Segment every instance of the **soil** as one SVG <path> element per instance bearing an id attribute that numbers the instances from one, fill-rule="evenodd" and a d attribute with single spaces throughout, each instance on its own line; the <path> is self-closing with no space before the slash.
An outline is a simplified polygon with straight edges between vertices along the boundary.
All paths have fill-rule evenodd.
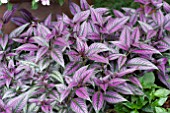
<path id="1" fill-rule="evenodd" d="M 167 109 L 168 108 L 170 108 L 170 95 L 167 100 L 163 106 L 163 107 Z"/>

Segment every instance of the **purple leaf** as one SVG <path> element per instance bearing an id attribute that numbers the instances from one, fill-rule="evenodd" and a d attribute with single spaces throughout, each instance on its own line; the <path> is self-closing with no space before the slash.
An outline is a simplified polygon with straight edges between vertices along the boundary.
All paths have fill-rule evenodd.
<path id="1" fill-rule="evenodd" d="M 92 21 L 96 24 L 100 25 L 101 27 L 103 24 L 103 19 L 101 14 L 96 11 L 92 8 L 90 8 Z"/>
<path id="2" fill-rule="evenodd" d="M 124 17 L 124 14 L 121 12 L 117 10 L 113 9 L 113 12 L 116 17 L 120 18 Z"/>
<path id="3" fill-rule="evenodd" d="M 73 23 L 79 23 L 85 20 L 89 17 L 90 13 L 90 11 L 88 9 L 87 11 L 83 11 L 76 14 L 75 15 L 73 18 Z"/>
<path id="4" fill-rule="evenodd" d="M 100 34 L 93 32 L 94 33 L 89 33 L 87 34 L 87 38 L 93 40 L 101 40 Z"/>
<path id="5" fill-rule="evenodd" d="M 104 14 L 110 10 L 107 8 L 96 8 L 95 10 L 99 13 L 103 15 Z"/>
<path id="6" fill-rule="evenodd" d="M 150 39 L 154 37 L 155 35 L 156 37 L 157 31 L 153 30 L 150 30 L 149 32 L 148 30 L 147 39 Z"/>
<path id="7" fill-rule="evenodd" d="M 33 44 L 28 43 L 24 44 L 20 46 L 17 48 L 16 49 L 16 50 L 27 51 L 34 51 L 38 50 L 38 46 L 37 46 Z"/>
<path id="8" fill-rule="evenodd" d="M 122 44 L 127 45 L 125 46 L 129 48 L 131 44 L 130 30 L 129 29 L 131 28 L 125 27 L 124 28 L 120 36 L 120 42 L 122 42 Z"/>
<path id="9" fill-rule="evenodd" d="M 12 38 L 18 37 L 25 29 L 25 28 L 29 26 L 29 23 L 27 23 L 17 28 L 13 31 L 10 33 L 9 37 Z"/>
<path id="10" fill-rule="evenodd" d="M 80 4 L 82 9 L 85 10 L 89 9 L 89 5 L 86 0 L 80 0 Z"/>
<path id="11" fill-rule="evenodd" d="M 136 71 L 137 69 L 137 67 L 133 67 L 135 68 L 126 69 L 115 74 L 119 77 L 121 77 L 127 75 Z"/>
<path id="12" fill-rule="evenodd" d="M 63 57 L 62 52 L 57 49 L 55 49 L 51 50 L 51 53 L 50 53 L 53 60 L 54 60 L 63 67 L 65 67 L 65 63 Z"/>
<path id="13" fill-rule="evenodd" d="M 78 68 L 80 68 L 81 65 L 79 63 L 75 62 L 70 62 L 70 63 L 66 65 L 64 72 L 64 75 L 70 75 L 75 72 Z"/>
<path id="14" fill-rule="evenodd" d="M 85 21 L 81 24 L 79 34 L 79 38 L 84 39 L 86 38 L 88 31 L 87 26 L 87 22 Z"/>
<path id="15" fill-rule="evenodd" d="M 108 30 L 110 34 L 113 33 L 123 27 L 123 26 L 129 19 L 129 17 L 125 17 L 121 18 L 118 18 L 110 20 L 106 26 L 107 31 Z"/>
<path id="16" fill-rule="evenodd" d="M 77 113 L 88 113 L 87 108 L 87 106 L 83 99 L 78 98 L 74 98 L 73 100 L 72 98 L 71 105 L 70 106 L 73 111 Z"/>
<path id="17" fill-rule="evenodd" d="M 153 27 L 150 25 L 141 21 L 139 21 L 139 25 L 140 24 L 142 28 L 145 33 L 148 33 L 149 30 L 153 30 Z"/>
<path id="18" fill-rule="evenodd" d="M 46 42 L 45 38 L 39 36 L 36 36 L 32 37 L 35 42 L 36 43 L 41 46 L 45 46 L 49 47 L 49 45 L 47 41 Z"/>
<path id="19" fill-rule="evenodd" d="M 121 84 L 126 82 L 127 80 L 120 78 L 113 78 L 113 79 L 109 81 L 109 86 L 114 87 L 115 87 Z"/>
<path id="20" fill-rule="evenodd" d="M 113 53 L 109 55 L 109 60 L 115 60 L 122 56 L 125 56 L 122 54 L 117 53 Z"/>
<path id="21" fill-rule="evenodd" d="M 131 51 L 132 53 L 145 54 L 155 54 L 153 53 L 157 54 L 155 53 L 160 54 L 161 54 L 158 50 L 151 46 L 143 43 L 136 43 L 132 45 L 139 48 L 140 49 L 136 49 Z"/>
<path id="22" fill-rule="evenodd" d="M 129 95 L 133 95 L 133 93 L 129 88 L 126 83 L 122 84 L 121 84 L 115 87 L 114 90 L 118 92 L 123 94 L 127 95 L 131 94 Z"/>
<path id="23" fill-rule="evenodd" d="M 134 43 L 138 43 L 140 39 L 140 32 L 138 27 L 136 27 L 133 31 L 131 37 L 131 38 L 133 42 Z"/>
<path id="24" fill-rule="evenodd" d="M 92 54 L 96 54 L 102 52 L 111 50 L 104 44 L 100 43 L 94 43 L 89 46 L 88 55 L 90 56 Z"/>
<path id="25" fill-rule="evenodd" d="M 72 0 L 69 0 L 69 7 L 72 14 L 73 15 L 77 14 L 77 13 L 81 12 L 81 11 L 80 7 L 76 4 L 72 2 L 70 1 Z"/>
<path id="26" fill-rule="evenodd" d="M 6 47 L 8 42 L 8 35 L 3 36 L 5 37 L 0 38 L 0 46 L 1 46 L 4 51 Z"/>
<path id="27" fill-rule="evenodd" d="M 80 69 L 76 71 L 73 77 L 73 78 L 76 82 L 80 82 L 79 81 L 83 73 L 85 73 L 87 70 L 88 66 L 84 66 L 80 68 Z"/>
<path id="28" fill-rule="evenodd" d="M 108 58 L 106 58 L 97 54 L 93 54 L 87 57 L 89 58 L 89 59 L 94 61 L 104 63 L 109 64 L 109 62 Z"/>
<path id="29" fill-rule="evenodd" d="M 61 37 L 62 38 L 59 37 L 54 40 L 54 44 L 61 46 L 63 46 L 63 47 L 68 45 L 67 41 L 63 38 Z"/>
<path id="30" fill-rule="evenodd" d="M 139 70 L 146 70 L 157 69 L 158 71 L 158 69 L 154 64 L 147 60 L 143 58 L 137 58 L 139 57 L 135 58 L 134 58 L 130 60 L 127 64 L 127 66 L 132 67 L 136 67 L 138 71 Z"/>
<path id="31" fill-rule="evenodd" d="M 24 18 L 20 17 L 12 17 L 11 20 L 12 22 L 19 26 L 23 26 L 22 25 L 27 23 L 27 22 Z"/>
<path id="32" fill-rule="evenodd" d="M 49 16 L 45 19 L 44 24 L 44 25 L 48 26 L 51 25 L 52 15 L 53 14 L 49 14 Z"/>
<path id="33" fill-rule="evenodd" d="M 90 100 L 89 94 L 88 93 L 86 89 L 87 88 L 82 87 L 80 89 L 79 87 L 76 91 L 76 95 L 80 98 L 88 100 Z"/>
<path id="34" fill-rule="evenodd" d="M 106 92 L 106 94 L 104 96 L 104 100 L 105 100 L 110 103 L 118 103 L 122 102 L 127 101 L 126 99 L 121 96 L 121 95 L 116 92 L 112 91 L 110 91 Z"/>
<path id="35" fill-rule="evenodd" d="M 170 5 L 165 1 L 163 1 L 163 6 L 164 10 L 168 13 L 170 13 Z"/>
<path id="36" fill-rule="evenodd" d="M 142 88 L 142 86 L 139 80 L 138 79 L 138 78 L 132 76 L 132 77 L 129 78 L 130 81 L 135 84 L 141 88 Z"/>
<path id="37" fill-rule="evenodd" d="M 63 102 L 63 99 L 64 101 L 66 97 L 67 98 L 70 93 L 71 90 L 69 89 L 65 89 L 65 90 L 61 92 L 60 99 L 60 100 L 58 101 Z"/>
<path id="38" fill-rule="evenodd" d="M 14 112 L 19 113 L 23 110 L 24 106 L 27 104 L 28 98 L 29 97 L 27 93 L 23 94 L 22 94 L 16 97 L 11 99 L 7 104 L 7 106 L 10 106 L 13 110 Z"/>
<path id="39" fill-rule="evenodd" d="M 2 19 L 4 24 L 8 23 L 14 14 L 17 8 L 14 6 L 12 10 L 9 10 L 5 11 L 4 15 L 3 13 L 3 18 Z"/>
<path id="40" fill-rule="evenodd" d="M 102 92 L 99 91 L 95 93 L 92 98 L 92 103 L 94 108 L 97 113 L 98 113 L 103 106 L 104 102 L 104 100 Z"/>
<path id="41" fill-rule="evenodd" d="M 128 49 L 127 45 L 125 45 L 120 41 L 111 41 L 111 43 L 120 48 L 124 50 L 128 51 L 129 47 Z"/>
<path id="42" fill-rule="evenodd" d="M 127 57 L 125 56 L 121 56 L 119 57 L 117 63 L 118 61 L 118 68 L 121 69 L 125 64 L 127 60 Z"/>
<path id="43" fill-rule="evenodd" d="M 47 54 L 45 53 L 49 50 L 48 49 L 47 47 L 42 47 L 38 49 L 36 56 L 36 61 L 40 60 L 41 57 L 45 54 Z"/>

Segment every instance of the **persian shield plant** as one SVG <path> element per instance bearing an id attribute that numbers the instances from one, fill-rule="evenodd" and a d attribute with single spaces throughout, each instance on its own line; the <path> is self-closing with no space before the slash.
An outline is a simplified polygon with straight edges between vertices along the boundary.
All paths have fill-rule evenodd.
<path id="1" fill-rule="evenodd" d="M 73 18 L 69 18 L 66 14 L 57 15 L 56 21 L 52 21 L 52 15 L 49 15 L 44 21 L 40 21 L 28 11 L 24 9 L 17 10 L 22 14 L 19 16 L 13 16 L 13 15 L 17 9 L 15 8 L 11 11 L 7 11 L 4 15 L 1 22 L 2 37 L 0 39 L 0 61 L 1 59 L 0 68 L 0 112 L 15 113 L 28 113 L 32 112 L 57 113 L 93 113 L 106 112 L 106 110 L 112 108 L 114 103 L 115 104 L 127 101 L 126 96 L 131 95 L 144 95 L 142 85 L 137 77 L 142 76 L 151 71 L 155 74 L 157 78 L 169 88 L 168 62 L 169 54 L 169 29 L 170 25 L 169 14 L 170 5 L 168 3 L 161 1 L 149 1 L 145 3 L 142 1 L 135 1 L 143 4 L 139 9 L 123 8 L 123 11 L 113 10 L 115 17 L 110 16 L 107 8 L 95 8 L 89 5 L 86 0 L 80 0 L 80 6 L 70 1 L 70 10 L 73 15 Z M 10 21 L 19 26 L 15 30 L 8 35 L 3 33 L 3 28 L 9 20 Z"/>

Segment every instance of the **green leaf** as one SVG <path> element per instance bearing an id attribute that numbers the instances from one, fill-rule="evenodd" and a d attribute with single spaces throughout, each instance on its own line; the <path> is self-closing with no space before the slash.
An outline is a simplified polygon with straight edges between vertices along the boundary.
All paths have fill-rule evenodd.
<path id="1" fill-rule="evenodd" d="M 136 110 L 132 111 L 129 113 L 140 113 Z"/>
<path id="2" fill-rule="evenodd" d="M 35 0 L 32 0 L 32 9 L 34 9 L 34 10 L 38 8 L 38 4 L 39 3 L 35 2 Z"/>
<path id="3" fill-rule="evenodd" d="M 147 106 L 143 108 L 142 107 L 142 111 L 149 113 L 153 113 L 154 112 L 154 108 L 149 105 Z"/>
<path id="4" fill-rule="evenodd" d="M 155 109 L 156 113 L 169 113 L 166 111 L 167 110 L 161 107 L 155 107 Z"/>
<path id="5" fill-rule="evenodd" d="M 12 10 L 12 6 L 14 6 L 10 3 L 8 3 L 7 8 L 8 10 Z"/>
<path id="6" fill-rule="evenodd" d="M 155 79 L 154 73 L 152 72 L 148 72 L 150 73 L 146 73 L 140 78 L 139 79 L 144 89 L 145 88 L 150 88 L 154 85 Z"/>
<path id="7" fill-rule="evenodd" d="M 63 77 L 60 72 L 56 71 L 53 71 L 52 74 L 49 75 L 54 78 L 59 81 L 59 82 L 64 83 Z"/>
<path id="8" fill-rule="evenodd" d="M 157 91 L 153 94 L 157 97 L 166 97 L 170 94 L 170 90 L 166 89 L 162 88 L 164 89 L 160 89 L 156 90 Z"/>
<path id="9" fill-rule="evenodd" d="M 152 106 L 161 106 L 165 103 L 168 98 L 167 96 L 166 98 L 164 98 L 156 99 L 152 104 Z"/>
<path id="10" fill-rule="evenodd" d="M 61 7 L 64 3 L 64 0 L 58 0 L 58 1 Z"/>

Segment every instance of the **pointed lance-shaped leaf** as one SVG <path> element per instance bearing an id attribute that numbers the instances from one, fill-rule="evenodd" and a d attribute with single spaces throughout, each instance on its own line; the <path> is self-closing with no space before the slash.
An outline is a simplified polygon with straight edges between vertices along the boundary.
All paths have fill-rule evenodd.
<path id="1" fill-rule="evenodd" d="M 81 11 L 80 7 L 76 4 L 72 2 L 70 1 L 72 0 L 69 0 L 69 7 L 72 14 L 73 15 L 77 14 L 77 13 L 81 12 Z"/>
<path id="2" fill-rule="evenodd" d="M 4 51 L 6 47 L 8 42 L 8 35 L 3 36 L 5 37 L 0 38 L 0 46 L 1 46 Z"/>
<path id="3" fill-rule="evenodd" d="M 86 0 L 80 0 L 81 9 L 85 10 L 89 9 L 89 5 Z"/>
<path id="4" fill-rule="evenodd" d="M 138 21 L 140 25 L 145 33 L 148 33 L 149 30 L 153 30 L 153 27 L 150 25 L 144 22 L 140 21 Z"/>
<path id="5" fill-rule="evenodd" d="M 76 69 L 77 71 L 79 67 L 80 69 L 80 63 L 76 62 L 70 62 L 70 63 L 66 65 L 64 72 L 64 75 L 70 75 L 76 71 Z"/>
<path id="6" fill-rule="evenodd" d="M 49 45 L 47 41 L 46 42 L 45 38 L 39 36 L 36 36 L 32 37 L 35 42 L 36 43 L 41 46 L 45 46 L 49 47 Z"/>
<path id="7" fill-rule="evenodd" d="M 132 76 L 132 77 L 129 78 L 130 81 L 141 88 L 142 88 L 142 86 L 140 82 L 137 77 Z"/>
<path id="8" fill-rule="evenodd" d="M 126 69 L 122 71 L 116 73 L 116 74 L 118 77 L 122 77 L 131 73 L 132 73 L 138 69 L 135 67 L 134 68 Z"/>
<path id="9" fill-rule="evenodd" d="M 118 18 L 109 20 L 107 25 L 106 26 L 107 31 L 108 30 L 110 34 L 113 33 L 123 27 L 124 23 L 125 25 L 126 23 L 129 19 L 129 17 L 126 17 L 126 16 L 122 18 Z"/>
<path id="10" fill-rule="evenodd" d="M 71 100 L 71 105 L 70 106 L 73 111 L 77 113 L 88 113 L 87 108 L 87 106 L 84 100 L 80 98 L 75 98 Z"/>
<path id="11" fill-rule="evenodd" d="M 67 64 L 64 71 L 64 75 L 70 75 L 76 71 L 76 69 L 77 71 L 79 67 L 80 69 L 81 64 L 78 62 L 71 62 Z"/>
<path id="12" fill-rule="evenodd" d="M 145 54 L 157 54 L 155 53 L 160 54 L 161 54 L 158 50 L 151 46 L 147 44 L 141 43 L 136 43 L 132 45 L 139 48 L 140 49 L 136 49 L 131 51 L 132 53 Z"/>
<path id="13" fill-rule="evenodd" d="M 122 102 L 127 101 L 126 99 L 116 92 L 112 91 L 107 91 L 105 95 L 104 96 L 104 100 L 110 103 L 118 103 Z"/>
<path id="14" fill-rule="evenodd" d="M 113 12 L 116 17 L 120 18 L 124 17 L 124 14 L 118 10 L 113 9 Z"/>
<path id="15" fill-rule="evenodd" d="M 73 23 L 79 23 L 85 20 L 89 17 L 90 13 L 90 11 L 88 9 L 87 11 L 83 11 L 76 14 L 75 15 L 73 18 Z"/>
<path id="16" fill-rule="evenodd" d="M 46 46 L 39 48 L 36 55 L 36 61 L 40 60 L 40 58 L 44 55 L 45 55 L 46 52 L 47 54 L 48 48 L 49 47 L 44 47 Z"/>
<path id="17" fill-rule="evenodd" d="M 14 6 L 12 9 L 13 10 L 9 10 L 5 11 L 4 15 L 3 13 L 3 18 L 2 19 L 4 24 L 8 23 L 16 11 L 17 7 Z"/>
<path id="18" fill-rule="evenodd" d="M 89 59 L 97 62 L 109 64 L 109 62 L 108 58 L 106 58 L 97 54 L 90 54 L 92 55 L 88 56 Z"/>
<path id="19" fill-rule="evenodd" d="M 103 26 L 103 22 L 104 24 L 103 20 L 102 15 L 96 11 L 92 8 L 90 8 L 92 21 L 96 24 L 102 26 Z"/>
<path id="20" fill-rule="evenodd" d="M 135 43 L 139 42 L 140 38 L 140 34 L 139 27 L 136 27 L 133 31 L 131 37 L 133 43 Z"/>
<path id="21" fill-rule="evenodd" d="M 92 103 L 94 108 L 96 112 L 96 113 L 100 113 L 99 112 L 103 106 L 104 102 L 103 93 L 99 91 L 95 93 L 92 97 Z"/>
<path id="22" fill-rule="evenodd" d="M 27 19 L 26 21 L 23 17 L 12 17 L 11 20 L 12 22 L 19 26 L 23 26 L 22 25 L 27 23 Z"/>
<path id="23" fill-rule="evenodd" d="M 38 50 L 38 46 L 37 46 L 33 44 L 28 43 L 24 44 L 20 46 L 17 48 L 16 49 L 16 50 L 27 51 L 34 51 Z"/>
<path id="24" fill-rule="evenodd" d="M 49 14 L 47 18 L 45 19 L 44 24 L 44 25 L 49 26 L 51 25 L 52 18 L 52 14 Z"/>
<path id="25" fill-rule="evenodd" d="M 96 54 L 102 52 L 111 50 L 104 44 L 100 43 L 94 43 L 89 46 L 88 55 L 89 56 L 92 54 Z"/>
<path id="26" fill-rule="evenodd" d="M 11 107 L 12 108 L 14 113 L 20 113 L 26 105 L 29 97 L 28 94 L 29 93 L 24 93 L 26 94 L 22 94 L 16 97 L 11 99 L 7 104 L 7 106 Z"/>
<path id="27" fill-rule="evenodd" d="M 127 80 L 120 78 L 113 78 L 113 79 L 109 81 L 109 86 L 114 87 L 115 87 L 126 82 Z"/>
<path id="28" fill-rule="evenodd" d="M 126 46 L 128 45 L 126 45 L 120 41 L 111 41 L 109 42 L 116 46 L 120 48 L 121 49 L 128 51 L 129 48 Z"/>
<path id="29" fill-rule="evenodd" d="M 163 9 L 168 13 L 170 13 L 170 5 L 165 1 L 163 1 Z"/>
<path id="30" fill-rule="evenodd" d="M 93 32 L 92 33 L 88 33 L 87 36 L 88 39 L 93 40 L 101 40 L 101 38 L 100 34 Z"/>
<path id="31" fill-rule="evenodd" d="M 122 33 L 121 31 L 120 39 L 119 39 L 121 43 L 122 41 L 122 44 L 127 45 L 125 46 L 129 48 L 131 44 L 131 39 L 130 32 L 130 28 L 126 26 L 125 28 L 124 26 Z"/>
<path id="32" fill-rule="evenodd" d="M 79 38 L 83 39 L 87 39 L 86 38 L 88 31 L 87 26 L 87 22 L 85 21 L 81 24 L 79 32 Z"/>
<path id="33" fill-rule="evenodd" d="M 121 56 L 119 57 L 117 63 L 118 61 L 118 68 L 121 69 L 125 64 L 127 60 L 127 56 Z"/>
<path id="34" fill-rule="evenodd" d="M 107 8 L 95 8 L 95 10 L 99 13 L 103 15 L 104 14 L 110 10 Z"/>
<path id="35" fill-rule="evenodd" d="M 121 84 L 115 87 L 114 88 L 115 91 L 120 93 L 123 94 L 128 95 L 132 95 L 133 93 L 129 88 L 126 83 L 122 84 Z"/>
<path id="36" fill-rule="evenodd" d="M 156 13 L 157 19 L 156 17 L 157 21 L 157 24 L 162 27 L 164 23 L 164 16 L 162 11 L 161 10 L 157 10 L 159 11 Z"/>
<path id="37" fill-rule="evenodd" d="M 81 88 L 76 89 L 76 95 L 80 98 L 85 99 L 90 101 L 90 98 L 86 88 L 85 87 L 81 87 Z"/>
<path id="38" fill-rule="evenodd" d="M 62 90 L 60 97 L 59 102 L 61 102 L 67 98 L 70 93 L 71 90 L 67 88 L 67 90 L 66 88 L 63 92 Z"/>
<path id="39" fill-rule="evenodd" d="M 88 66 L 84 66 L 82 67 L 78 70 L 76 71 L 73 77 L 73 78 L 75 82 L 79 82 L 83 73 L 85 73 L 87 70 Z"/>
<path id="40" fill-rule="evenodd" d="M 128 61 L 127 66 L 130 67 L 136 67 L 138 71 L 139 70 L 146 70 L 157 69 L 158 71 L 158 68 L 152 63 L 146 59 L 137 57 L 135 58 L 134 58 Z"/>
<path id="41" fill-rule="evenodd" d="M 65 67 L 65 64 L 62 53 L 61 51 L 57 49 L 55 49 L 51 50 L 51 53 L 50 53 L 53 60 L 54 60 L 63 67 Z"/>
<path id="42" fill-rule="evenodd" d="M 53 72 L 49 75 L 60 82 L 64 84 L 63 75 L 61 75 L 61 73 L 57 71 L 51 71 Z"/>
<path id="43" fill-rule="evenodd" d="M 17 28 L 13 31 L 10 33 L 9 37 L 12 38 L 18 37 L 24 30 L 25 30 L 26 26 L 27 28 L 30 23 L 27 23 Z"/>

